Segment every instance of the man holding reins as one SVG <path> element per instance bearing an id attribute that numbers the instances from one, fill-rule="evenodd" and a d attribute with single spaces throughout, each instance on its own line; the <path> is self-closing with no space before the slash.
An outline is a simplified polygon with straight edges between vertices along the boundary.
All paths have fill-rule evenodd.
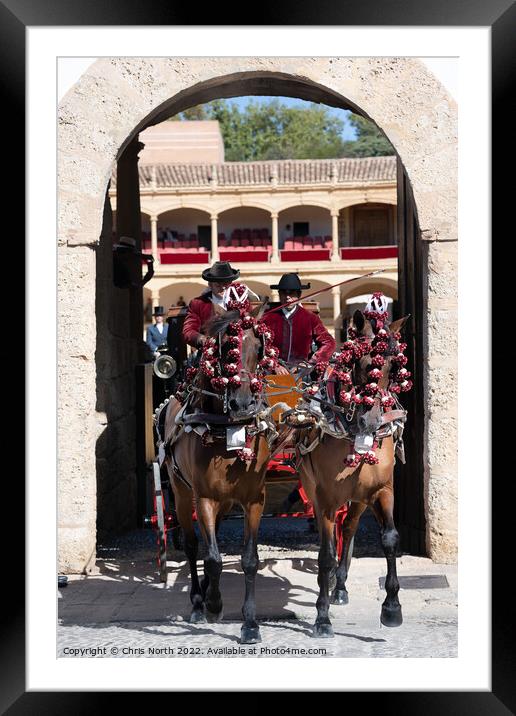
<path id="1" fill-rule="evenodd" d="M 305 309 L 299 301 L 290 307 L 286 305 L 274 312 L 266 312 L 263 318 L 264 322 L 271 328 L 274 334 L 273 342 L 275 347 L 279 349 L 279 359 L 289 367 L 279 365 L 276 374 L 288 374 L 302 362 L 306 362 L 314 365 L 318 362 L 327 362 L 335 350 L 336 344 L 334 339 L 324 326 L 320 318 L 316 314 Z M 310 284 L 302 285 L 297 273 L 287 273 L 282 276 L 278 284 L 269 287 L 279 291 L 280 304 L 287 304 L 300 298 L 302 291 L 310 288 Z M 312 342 L 317 348 L 312 356 Z"/>

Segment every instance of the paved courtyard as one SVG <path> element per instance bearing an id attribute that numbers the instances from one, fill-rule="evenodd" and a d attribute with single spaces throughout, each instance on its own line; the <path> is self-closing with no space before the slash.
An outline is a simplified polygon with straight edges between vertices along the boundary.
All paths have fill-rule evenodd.
<path id="1" fill-rule="evenodd" d="M 308 531 L 305 519 L 263 519 L 260 533 L 260 568 L 256 578 L 256 599 L 262 642 L 256 645 L 239 644 L 244 583 L 240 562 L 242 522 L 229 519 L 222 524 L 219 540 L 225 563 L 220 585 L 225 607 L 221 621 L 195 625 L 189 623 L 189 570 L 182 553 L 169 549 L 167 586 L 158 581 L 153 533 L 142 530 L 134 531 L 100 548 L 96 574 L 87 576 L 69 575 L 68 586 L 58 591 L 58 657 L 118 657 L 122 658 L 191 656 L 195 658 L 224 656 L 247 657 L 457 657 L 457 565 L 436 564 L 426 558 L 404 555 L 398 557 L 399 594 L 404 620 L 402 627 L 388 628 L 380 624 L 381 604 L 385 597 L 382 581 L 387 571 L 373 517 L 365 514 L 359 527 L 347 586 L 350 598 L 349 605 L 331 607 L 330 615 L 336 636 L 332 639 L 313 638 L 312 627 L 316 617 L 318 536 Z"/>

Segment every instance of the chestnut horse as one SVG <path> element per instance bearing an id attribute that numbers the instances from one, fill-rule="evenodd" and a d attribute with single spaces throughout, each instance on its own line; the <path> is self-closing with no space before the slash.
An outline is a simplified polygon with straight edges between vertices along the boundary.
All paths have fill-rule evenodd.
<path id="1" fill-rule="evenodd" d="M 256 370 L 262 343 L 251 328 L 242 332 L 241 351 L 241 385 L 237 388 L 227 387 L 227 394 L 215 395 L 209 379 L 199 370 L 195 381 L 197 409 L 207 416 L 204 422 L 222 429 L 222 439 L 208 442 L 195 432 L 183 430 L 169 449 L 165 461 L 174 493 L 178 520 L 184 534 L 185 552 L 189 563 L 191 576 L 191 623 L 206 623 L 206 614 L 213 620 L 221 619 L 223 604 L 219 584 L 222 568 L 222 561 L 217 542 L 217 531 L 223 516 L 234 503 L 240 503 L 244 512 L 244 545 L 241 563 L 245 577 L 245 596 L 242 612 L 244 620 L 241 630 L 241 644 L 251 644 L 261 641 L 259 627 L 256 621 L 255 578 L 258 566 L 257 534 L 265 500 L 265 476 L 270 455 L 266 438 L 261 431 L 249 440 L 246 445 L 255 453 L 253 459 L 245 462 L 237 457 L 237 450 L 227 450 L 226 431 L 227 426 L 249 426 L 263 406 L 262 393 L 252 393 L 250 386 L 250 377 Z M 204 329 L 207 335 L 220 338 L 223 353 L 228 350 L 227 331 L 228 325 L 240 317 L 239 311 L 226 311 L 215 305 L 215 315 Z M 198 543 L 192 517 L 192 492 L 194 499 L 198 522 L 206 550 L 203 580 L 199 581 L 197 566 Z M 175 399 L 169 403 L 165 420 L 164 440 L 165 446 L 177 428 L 174 421 L 181 406 Z M 252 314 L 259 317 L 265 306 L 258 306 Z M 224 414 L 224 402 L 228 410 Z"/>
<path id="2" fill-rule="evenodd" d="M 392 436 L 382 438 L 381 447 L 376 449 L 377 464 L 368 464 L 362 460 L 358 466 L 346 466 L 346 458 L 351 451 L 352 441 L 346 438 L 336 438 L 326 434 L 314 449 L 303 457 L 299 470 L 302 483 L 307 494 L 314 507 L 320 534 L 320 548 L 318 558 L 318 572 L 319 596 L 316 604 L 317 616 L 314 628 L 314 637 L 333 637 L 333 630 L 329 617 L 330 595 L 330 581 L 337 579 L 330 601 L 335 604 L 347 604 L 348 594 L 345 585 L 348 571 L 348 552 L 362 513 L 367 506 L 371 507 L 380 526 L 382 544 L 387 563 L 387 575 L 385 585 L 387 595 L 381 610 L 381 623 L 387 626 L 399 626 L 402 622 L 401 606 L 398 599 L 399 584 L 396 571 L 396 554 L 400 539 L 393 520 L 394 497 L 393 488 L 393 472 L 395 461 L 395 447 Z M 388 387 L 392 358 L 397 352 L 397 342 L 392 335 L 401 330 L 408 316 L 389 324 L 389 346 L 378 387 L 384 390 Z M 343 527 L 343 543 L 340 561 L 337 567 L 334 533 L 335 517 L 338 507 L 351 502 Z M 360 311 L 356 311 L 352 321 L 357 337 L 374 338 L 372 323 Z M 371 358 L 367 355 L 356 361 L 353 370 L 353 384 L 358 385 L 363 384 Z M 359 422 L 367 418 L 367 411 L 360 405 L 354 413 Z M 308 445 L 316 435 L 317 427 L 302 433 Z"/>

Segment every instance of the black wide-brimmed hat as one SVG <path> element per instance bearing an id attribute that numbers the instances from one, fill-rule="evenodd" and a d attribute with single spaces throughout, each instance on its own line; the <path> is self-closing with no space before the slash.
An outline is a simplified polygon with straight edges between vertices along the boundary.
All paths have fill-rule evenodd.
<path id="1" fill-rule="evenodd" d="M 156 306 L 152 314 L 154 316 L 164 316 L 165 314 L 164 307 L 162 306 Z"/>
<path id="2" fill-rule="evenodd" d="M 271 289 L 286 290 L 305 290 L 310 288 L 310 283 L 306 284 L 302 284 L 297 273 L 287 273 L 282 275 L 279 284 L 270 286 Z"/>
<path id="3" fill-rule="evenodd" d="M 238 278 L 240 274 L 240 270 L 232 268 L 229 262 L 219 261 L 213 264 L 211 268 L 205 269 L 202 273 L 202 278 L 207 281 L 219 282 L 228 281 L 233 281 Z"/>

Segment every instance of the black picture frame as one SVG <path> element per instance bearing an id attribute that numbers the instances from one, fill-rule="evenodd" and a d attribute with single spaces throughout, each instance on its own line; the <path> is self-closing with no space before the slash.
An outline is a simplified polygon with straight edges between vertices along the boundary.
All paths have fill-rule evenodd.
<path id="1" fill-rule="evenodd" d="M 493 234 L 512 204 L 511 183 L 501 179 L 514 140 L 507 128 L 511 107 L 514 113 L 513 81 L 515 72 L 514 31 L 516 27 L 516 7 L 511 0 L 482 1 L 446 0 L 427 2 L 408 0 L 353 0 L 329 6 L 301 4 L 290 1 L 281 6 L 261 3 L 257 25 L 359 26 L 490 26 L 492 35 L 492 165 L 493 187 L 492 198 Z M 200 19 L 183 8 L 175 8 L 159 1 L 112 0 L 108 3 L 60 0 L 3 0 L 0 4 L 0 52 L 4 95 L 3 136 L 20 148 L 16 161 L 9 165 L 12 190 L 11 205 L 4 217 L 4 229 L 12 237 L 19 237 L 25 213 L 23 200 L 25 128 L 25 32 L 27 27 L 47 26 L 160 25 L 196 25 Z M 505 483 L 493 482 L 492 501 L 493 518 L 492 667 L 492 692 L 370 692 L 366 693 L 344 692 L 340 708 L 350 708 L 349 698 L 356 698 L 360 708 L 398 714 L 458 714 L 494 716 L 516 712 L 514 633 L 509 624 L 514 608 L 511 591 L 505 579 L 505 545 L 512 544 L 505 535 L 509 483 L 513 480 L 510 465 L 501 476 Z M 104 692 L 27 692 L 25 684 L 25 597 L 22 576 L 24 537 L 19 524 L 22 511 L 23 490 L 19 456 L 12 467 L 17 478 L 3 481 L 7 494 L 4 504 L 15 519 L 16 541 L 4 539 L 4 562 L 5 576 L 2 638 L 0 642 L 0 709 L 11 716 L 26 714 L 90 714 L 110 705 L 120 708 L 119 697 Z M 24 422 L 24 391 L 22 385 L 12 406 L 12 419 L 4 437 L 6 445 L 20 438 L 20 427 Z M 16 245 L 15 270 L 11 266 L 7 278 L 13 281 L 9 295 L 16 297 L 17 313 L 21 312 L 19 278 L 24 261 L 24 248 Z M 240 25 L 238 14 L 233 15 L 231 22 L 221 22 L 220 6 L 203 9 L 203 25 Z M 486 521 L 485 506 L 479 506 L 479 539 L 490 539 Z M 5 376 L 13 374 L 12 354 L 3 355 Z M 488 569 L 479 564 L 479 579 L 490 579 Z M 295 680 L 285 678 L 289 688 L 296 689 Z M 496 283 L 504 283 L 502 268 Z M 20 455 L 31 447 L 22 444 Z M 14 352 L 20 356 L 18 341 Z M 502 517 L 495 524 L 494 515 Z M 133 703 L 136 695 L 128 693 Z M 170 700 L 174 694 L 164 694 Z"/>

